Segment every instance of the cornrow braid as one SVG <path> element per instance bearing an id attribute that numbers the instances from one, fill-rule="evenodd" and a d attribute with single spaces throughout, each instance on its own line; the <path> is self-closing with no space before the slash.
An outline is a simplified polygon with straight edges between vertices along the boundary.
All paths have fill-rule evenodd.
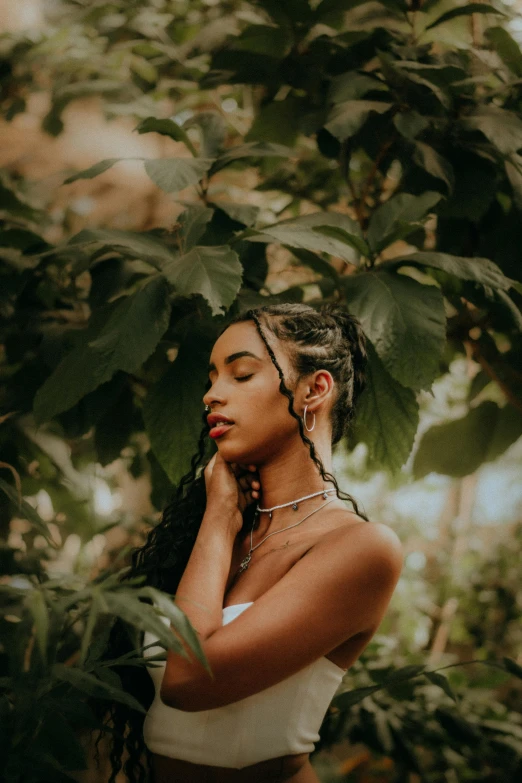
<path id="1" fill-rule="evenodd" d="M 305 434 L 302 418 L 296 412 L 294 408 L 294 397 L 292 392 L 285 384 L 284 374 L 264 333 L 259 319 L 257 313 L 259 310 L 263 311 L 263 307 L 256 310 L 249 310 L 241 320 L 252 320 L 254 323 L 258 332 L 266 347 L 272 362 L 276 368 L 278 372 L 280 380 L 279 389 L 282 394 L 288 398 L 288 409 L 290 413 L 297 421 L 301 438 L 309 448 L 311 458 L 319 470 L 320 474 L 324 481 L 333 484 L 338 498 L 349 501 L 352 505 L 356 514 L 368 521 L 366 515 L 360 510 L 358 505 L 354 498 L 340 489 L 334 476 L 330 473 L 326 471 L 322 462 L 316 451 L 314 442 Z"/>

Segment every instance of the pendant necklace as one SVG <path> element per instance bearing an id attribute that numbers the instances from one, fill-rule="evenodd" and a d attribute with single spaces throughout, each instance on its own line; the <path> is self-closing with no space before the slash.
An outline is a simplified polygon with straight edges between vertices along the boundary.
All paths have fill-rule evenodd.
<path id="1" fill-rule="evenodd" d="M 308 514 L 298 522 L 288 526 L 280 530 L 274 531 L 263 538 L 262 541 L 257 544 L 253 548 L 253 530 L 255 522 L 255 516 L 250 535 L 250 551 L 241 562 L 241 563 L 236 575 L 239 575 L 249 567 L 252 552 L 259 546 L 269 537 L 277 533 L 279 533 L 296 526 L 300 524 L 327 505 L 335 500 L 335 498 L 330 498 Z M 326 499 L 328 492 L 336 491 L 333 489 L 321 491 L 305 498 L 300 498 L 299 501 L 292 501 L 281 506 L 276 506 L 271 509 L 256 509 L 256 515 L 261 511 L 272 511 L 277 508 L 293 505 L 295 509 L 297 502 L 322 494 Z"/>

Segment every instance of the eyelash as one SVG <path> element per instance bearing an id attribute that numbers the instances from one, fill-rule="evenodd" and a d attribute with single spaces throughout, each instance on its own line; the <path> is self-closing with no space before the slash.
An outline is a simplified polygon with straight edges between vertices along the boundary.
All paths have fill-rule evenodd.
<path id="1" fill-rule="evenodd" d="M 253 374 L 243 376 L 235 377 L 235 380 L 241 382 L 241 381 L 245 381 L 252 377 Z"/>

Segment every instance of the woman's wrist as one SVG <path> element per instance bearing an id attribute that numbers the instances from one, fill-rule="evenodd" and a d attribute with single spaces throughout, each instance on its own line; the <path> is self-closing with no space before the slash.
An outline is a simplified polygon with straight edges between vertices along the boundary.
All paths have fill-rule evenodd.
<path id="1" fill-rule="evenodd" d="M 213 530 L 218 531 L 228 540 L 233 544 L 236 536 L 242 526 L 243 520 L 242 515 L 238 508 L 219 508 L 207 505 L 202 521 L 202 525 Z"/>

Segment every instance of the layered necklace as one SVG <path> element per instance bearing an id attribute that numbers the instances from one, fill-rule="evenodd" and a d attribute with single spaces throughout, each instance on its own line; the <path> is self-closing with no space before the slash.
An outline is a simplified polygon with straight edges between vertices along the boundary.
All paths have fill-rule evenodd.
<path id="1" fill-rule="evenodd" d="M 252 552 L 259 546 L 269 537 L 273 535 L 284 531 L 300 524 L 327 505 L 335 500 L 335 498 L 328 499 L 328 494 L 337 491 L 333 488 L 329 488 L 305 496 L 289 502 L 265 509 L 257 506 L 253 524 L 250 533 L 250 548 L 249 552 L 241 562 L 237 575 L 248 569 L 251 559 Z M 263 538 L 256 546 L 252 546 L 253 542 L 253 530 L 258 513 L 268 513 L 270 521 L 272 518 L 272 512 L 277 509 L 284 508 L 291 506 L 295 511 L 298 510 L 299 503 L 318 496 L 321 495 L 325 498 L 325 502 L 308 514 L 298 522 L 281 529 L 274 531 Z"/>

